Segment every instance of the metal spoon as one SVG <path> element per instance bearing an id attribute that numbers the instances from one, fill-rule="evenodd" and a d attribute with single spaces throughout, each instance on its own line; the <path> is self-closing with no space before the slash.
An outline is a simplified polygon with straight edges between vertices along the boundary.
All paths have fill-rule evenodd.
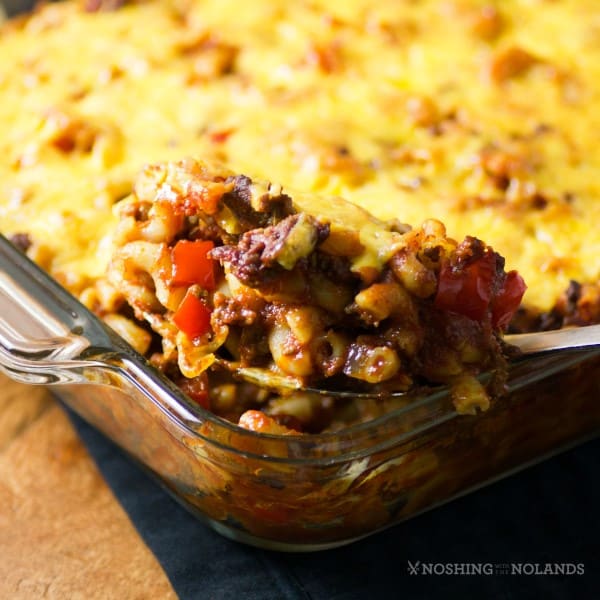
<path id="1" fill-rule="evenodd" d="M 508 343 L 518 347 L 523 354 L 535 354 L 544 352 L 574 350 L 584 348 L 593 348 L 600 349 L 600 324 L 580 327 L 572 327 L 549 331 L 508 335 L 504 336 L 504 340 Z"/>

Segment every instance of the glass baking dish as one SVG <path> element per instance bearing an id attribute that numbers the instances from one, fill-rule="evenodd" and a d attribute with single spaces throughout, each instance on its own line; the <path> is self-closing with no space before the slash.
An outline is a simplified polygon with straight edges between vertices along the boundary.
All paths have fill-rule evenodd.
<path id="1" fill-rule="evenodd" d="M 149 472 L 187 509 L 219 532 L 235 540 L 265 548 L 288 551 L 312 551 L 346 544 L 406 519 L 596 435 L 600 429 L 600 351 L 592 349 L 530 357 L 512 364 L 509 375 L 509 394 L 495 402 L 488 411 L 473 416 L 457 415 L 445 389 L 415 392 L 402 407 L 378 419 L 334 433 L 294 436 L 273 436 L 248 431 L 220 419 L 192 402 L 54 281 L 0 236 L 0 369 L 13 378 L 26 383 L 50 385 L 59 398 L 118 445 Z"/>

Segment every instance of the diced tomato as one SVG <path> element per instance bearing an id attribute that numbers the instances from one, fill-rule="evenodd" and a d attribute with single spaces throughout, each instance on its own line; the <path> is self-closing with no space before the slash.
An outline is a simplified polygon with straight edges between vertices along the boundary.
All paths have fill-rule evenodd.
<path id="1" fill-rule="evenodd" d="M 493 253 L 486 253 L 478 260 L 457 269 L 448 262 L 442 267 L 439 278 L 437 294 L 435 300 L 435 306 L 440 309 L 464 315 L 474 320 L 482 320 L 486 314 L 492 297 L 492 287 L 494 279 L 496 266 L 496 260 Z"/>
<path id="2" fill-rule="evenodd" d="M 492 322 L 493 326 L 503 329 L 507 327 L 520 304 L 527 287 L 522 277 L 515 271 L 510 271 L 506 276 L 503 286 L 493 299 L 492 308 Z"/>
<path id="3" fill-rule="evenodd" d="M 206 334 L 210 331 L 210 321 L 211 311 L 204 302 L 193 293 L 188 291 L 186 295 L 174 315 L 173 320 L 179 329 L 185 333 L 190 338 L 196 338 Z"/>
<path id="4" fill-rule="evenodd" d="M 207 254 L 215 247 L 212 241 L 198 240 L 194 241 L 184 240 L 179 240 L 172 250 L 172 257 L 173 269 L 171 281 L 174 285 L 187 285 L 198 284 L 204 289 L 212 291 L 215 287 L 214 262 Z"/>
<path id="5" fill-rule="evenodd" d="M 438 284 L 438 289 L 434 303 L 437 308 L 466 316 L 474 320 L 481 321 L 489 314 L 493 328 L 505 328 L 512 318 L 520 303 L 526 288 L 524 281 L 515 270 L 505 274 L 496 270 L 497 255 L 488 249 L 480 258 L 468 264 L 459 266 L 447 263 L 441 268 Z"/>

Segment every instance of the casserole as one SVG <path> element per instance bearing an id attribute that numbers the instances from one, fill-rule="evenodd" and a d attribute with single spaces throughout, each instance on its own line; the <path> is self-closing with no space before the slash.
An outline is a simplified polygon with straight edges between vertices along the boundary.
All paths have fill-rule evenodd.
<path id="1" fill-rule="evenodd" d="M 242 67 L 265 47 L 232 48 L 226 28 L 216 39 L 194 25 L 205 4 L 176 3 L 174 16 L 168 3 L 142 3 L 114 13 L 81 16 L 73 3 L 42 8 L 5 43 L 35 35 L 66 63 L 57 41 L 67 30 L 79 39 L 89 30 L 114 43 L 114 59 L 98 66 L 103 46 L 82 44 L 83 81 L 72 74 L 47 88 L 46 64 L 34 45 L 20 57 L 25 73 L 15 91 L 11 69 L 2 81 L 4 96 L 21 102 L 24 88 L 43 92 L 27 95 L 27 104 L 40 121 L 35 123 L 6 101 L 7 121 L 16 124 L 7 138 L 11 163 L 3 172 L 2 230 L 12 234 L 32 230 L 31 256 L 90 307 L 93 284 L 103 271 L 108 253 L 105 235 L 116 227 L 112 205 L 131 189 L 132 166 L 138 171 L 144 151 L 143 161 L 179 156 L 193 143 L 195 153 L 228 160 L 242 167 L 252 158 L 300 187 L 347 194 L 397 218 L 400 206 L 383 202 L 390 186 L 411 199 L 402 203 L 411 221 L 418 210 L 448 210 L 454 229 L 488 230 L 533 277 L 527 309 L 512 326 L 529 329 L 545 324 L 586 323 L 598 320 L 596 198 L 575 175 L 593 168 L 593 156 L 581 170 L 574 155 L 562 162 L 565 132 L 554 135 L 543 122 L 533 123 L 517 110 L 521 84 L 543 89 L 546 63 L 505 43 L 492 26 L 477 43 L 494 84 L 517 117 L 518 141 L 497 122 L 502 134 L 490 141 L 475 132 L 472 103 L 451 115 L 452 93 L 438 106 L 421 93 L 406 93 L 402 72 L 386 73 L 371 113 L 405 104 L 408 116 L 386 136 L 389 121 L 372 123 L 376 138 L 358 135 L 356 124 L 336 117 L 343 88 L 327 87 L 345 81 L 335 73 L 344 58 L 328 36 L 340 26 L 346 36 L 359 20 L 336 9 L 327 19 L 327 37 L 302 48 L 298 79 L 307 88 L 286 87 L 286 63 L 257 75 L 266 87 L 247 87 L 248 73 Z M 314 550 L 351 542 L 597 433 L 598 357 L 586 351 L 563 357 L 532 358 L 511 366 L 507 381 L 510 393 L 481 415 L 458 415 L 447 391 L 412 391 L 405 405 L 379 418 L 335 432 L 298 437 L 265 435 L 233 426 L 198 407 L 56 286 L 40 292 L 30 287 L 42 276 L 6 246 L 7 264 L 20 265 L 2 280 L 7 315 L 16 314 L 13 324 L 3 318 L 3 368 L 15 377 L 34 383 L 61 383 L 56 389 L 66 402 L 148 468 L 182 502 L 223 534 L 264 547 L 287 550 Z M 144 14 L 156 28 L 172 31 L 158 55 L 145 40 L 130 36 L 121 47 L 108 31 L 128 30 Z M 397 41 L 399 25 L 407 35 L 415 24 L 391 22 L 382 3 L 369 22 L 378 40 Z M 270 2 L 246 17 L 254 25 L 281 12 L 280 38 L 295 41 L 285 9 Z M 310 121 L 314 72 L 333 98 L 320 97 L 317 112 L 328 126 L 304 127 Z M 370 106 L 372 86 L 361 87 L 357 77 L 346 107 Z M 176 95 L 202 103 L 208 120 L 177 109 Z M 447 197 L 449 187 L 427 188 L 426 179 L 443 184 L 442 169 L 454 175 L 462 194 Z M 576 191 L 569 196 L 548 174 L 554 159 Z M 281 111 L 271 102 L 266 123 L 260 96 L 276 89 Z M 555 84 L 562 95 L 576 96 L 577 87 L 569 77 Z M 451 168 L 444 140 L 465 161 Z M 559 299 L 571 276 L 582 282 L 579 289 Z M 289 117 L 291 108 L 306 117 L 298 128 Z M 177 92 L 165 97 L 155 94 L 161 82 Z M 547 258 L 551 246 L 546 278 L 540 277 L 540 256 Z M 146 108 L 136 112 L 135 92 L 144 94 Z M 65 108 L 40 104 L 46 93 Z M 587 239 L 580 253 L 566 240 Z M 428 3 L 420 18 L 431 16 L 436 3 Z M 144 133 L 149 121 L 158 125 L 151 137 Z M 588 126 L 580 127 L 579 140 L 589 139 Z M 236 111 L 217 111 L 226 99 Z M 412 55 L 416 72 L 420 63 L 418 47 Z M 527 252 L 513 242 L 524 235 Z M 183 22 L 189 38 L 177 40 Z M 33 283 L 22 284 L 21 267 Z M 571 234 L 557 236 L 558 223 Z M 152 111 L 169 115 L 176 127 Z M 113 110 L 116 105 L 129 106 L 122 114 Z M 543 157 L 541 168 L 531 157 Z M 304 17 L 314 24 L 315 13 Z M 203 135 L 185 136 L 199 129 Z M 20 330 L 28 322 L 34 330 Z"/>

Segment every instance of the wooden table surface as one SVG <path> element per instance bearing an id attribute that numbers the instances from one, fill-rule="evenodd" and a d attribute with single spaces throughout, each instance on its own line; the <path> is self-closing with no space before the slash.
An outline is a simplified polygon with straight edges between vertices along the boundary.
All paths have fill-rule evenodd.
<path id="1" fill-rule="evenodd" d="M 30 387 L 15 383 L 0 374 L 0 598 L 21 599 L 51 598 L 91 600 L 97 598 L 139 598 L 168 599 L 176 596 L 164 572 L 109 489 L 60 405 L 42 387 Z"/>

